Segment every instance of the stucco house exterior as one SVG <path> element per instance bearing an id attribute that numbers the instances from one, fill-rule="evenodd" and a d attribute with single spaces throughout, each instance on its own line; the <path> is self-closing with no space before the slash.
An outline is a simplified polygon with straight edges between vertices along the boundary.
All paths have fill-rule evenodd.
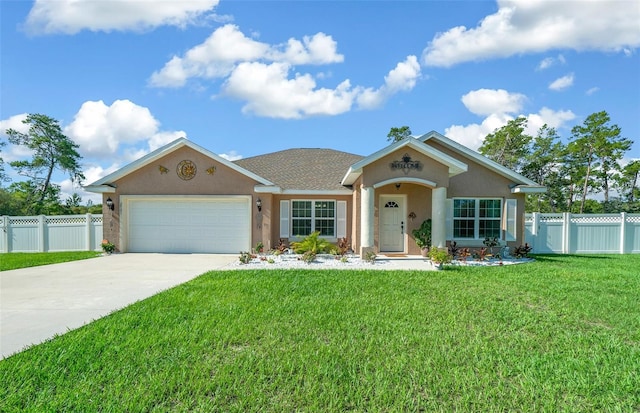
<path id="1" fill-rule="evenodd" d="M 461 246 L 478 247 L 486 237 L 498 237 L 502 243 L 514 247 L 524 243 L 524 206 L 526 193 L 543 192 L 545 188 L 434 131 L 418 137 L 410 137 L 391 144 L 365 157 L 329 149 L 293 149 L 242 159 L 232 162 L 184 138 L 173 141 L 86 187 L 90 191 L 103 194 L 104 238 L 115 244 L 120 252 L 233 253 L 248 251 L 260 241 L 267 249 L 277 246 L 281 239 L 291 242 L 317 231 L 333 243 L 345 236 L 355 252 L 362 254 L 371 250 L 379 254 L 420 254 L 411 232 L 426 219 L 432 218 L 432 244 L 441 248 L 454 240 Z"/>

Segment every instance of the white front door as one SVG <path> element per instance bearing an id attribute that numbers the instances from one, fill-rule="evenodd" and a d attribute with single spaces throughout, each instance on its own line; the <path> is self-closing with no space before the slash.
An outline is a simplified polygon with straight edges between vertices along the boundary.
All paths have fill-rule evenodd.
<path id="1" fill-rule="evenodd" d="M 379 227 L 380 235 L 380 252 L 403 252 L 405 244 L 405 230 L 406 224 L 404 221 L 405 198 L 401 196 L 386 196 L 382 195 L 380 201 L 380 223 Z"/>

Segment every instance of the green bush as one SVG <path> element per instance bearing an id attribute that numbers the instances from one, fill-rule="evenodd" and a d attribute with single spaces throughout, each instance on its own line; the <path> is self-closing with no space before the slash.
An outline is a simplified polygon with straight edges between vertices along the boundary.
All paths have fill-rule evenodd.
<path id="1" fill-rule="evenodd" d="M 327 253 L 331 251 L 335 246 L 327 240 L 319 237 L 320 233 L 321 232 L 317 231 L 311 234 L 299 242 L 294 242 L 290 244 L 296 254 L 303 254 L 309 251 L 315 254 L 322 253 Z"/>

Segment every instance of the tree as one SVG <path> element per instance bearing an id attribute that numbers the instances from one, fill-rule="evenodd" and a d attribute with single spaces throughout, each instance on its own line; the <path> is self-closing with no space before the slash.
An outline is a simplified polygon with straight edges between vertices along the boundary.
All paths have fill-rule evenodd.
<path id="1" fill-rule="evenodd" d="M 69 174 L 73 182 L 80 183 L 84 178 L 80 166 L 81 157 L 76 150 L 79 146 L 64 135 L 57 120 L 42 114 L 29 114 L 23 123 L 29 125 L 28 133 L 22 133 L 10 128 L 6 132 L 11 144 L 25 146 L 33 152 L 33 156 L 30 161 L 24 160 L 11 162 L 10 165 L 16 169 L 20 175 L 30 178 L 32 185 L 28 188 L 34 192 L 29 204 L 40 210 L 51 191 L 52 184 L 51 180 L 54 170 L 58 169 Z"/>
<path id="2" fill-rule="evenodd" d="M 640 160 L 633 160 L 624 166 L 617 177 L 616 181 L 616 185 L 624 199 L 631 204 L 637 201 L 640 196 Z"/>
<path id="3" fill-rule="evenodd" d="M 520 117 L 511 120 L 504 126 L 487 135 L 482 145 L 479 149 L 479 152 L 494 161 L 508 168 L 517 172 L 521 172 L 524 160 L 529 153 L 532 137 L 524 133 L 528 120 L 524 117 Z"/>
<path id="4" fill-rule="evenodd" d="M 625 152 L 629 150 L 632 142 L 620 136 L 621 130 L 617 125 L 609 125 L 610 118 L 606 110 L 589 115 L 582 124 L 574 126 L 571 131 L 572 135 L 568 148 L 573 157 L 574 161 L 584 165 L 585 171 L 580 208 L 580 213 L 583 213 L 587 195 L 590 187 L 599 187 L 604 193 L 605 202 L 608 202 L 609 194 L 613 171 L 619 169 L 619 163 Z"/>
<path id="5" fill-rule="evenodd" d="M 523 175 L 537 183 L 547 187 L 547 192 L 542 194 L 533 194 L 527 197 L 528 204 L 533 207 L 534 210 L 542 212 L 544 211 L 555 212 L 561 193 L 560 167 L 565 150 L 555 129 L 545 124 L 539 130 L 530 147 L 530 152 L 526 155 L 522 170 Z"/>
<path id="6" fill-rule="evenodd" d="M 397 142 L 411 136 L 412 132 L 409 126 L 404 126 L 400 127 L 392 127 L 389 132 L 387 136 L 387 140 L 393 142 Z"/>
<path id="7" fill-rule="evenodd" d="M 4 168 L 4 163 L 5 163 L 2 157 L 0 155 L 0 183 L 8 181 L 8 177 L 6 175 Z M 2 141 L 0 141 L 0 149 L 6 145 L 6 142 Z M 1 151 L 0 153 L 1 155 Z"/>

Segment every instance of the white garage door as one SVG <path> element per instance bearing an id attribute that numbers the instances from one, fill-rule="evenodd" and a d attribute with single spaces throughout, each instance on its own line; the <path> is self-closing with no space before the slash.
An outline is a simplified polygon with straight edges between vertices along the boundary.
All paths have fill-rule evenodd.
<path id="1" fill-rule="evenodd" d="M 217 198 L 151 199 L 131 200 L 127 202 L 128 210 L 128 252 L 195 253 L 234 253 L 250 250 L 251 244 L 250 204 L 249 199 L 244 197 L 230 198 Z"/>

